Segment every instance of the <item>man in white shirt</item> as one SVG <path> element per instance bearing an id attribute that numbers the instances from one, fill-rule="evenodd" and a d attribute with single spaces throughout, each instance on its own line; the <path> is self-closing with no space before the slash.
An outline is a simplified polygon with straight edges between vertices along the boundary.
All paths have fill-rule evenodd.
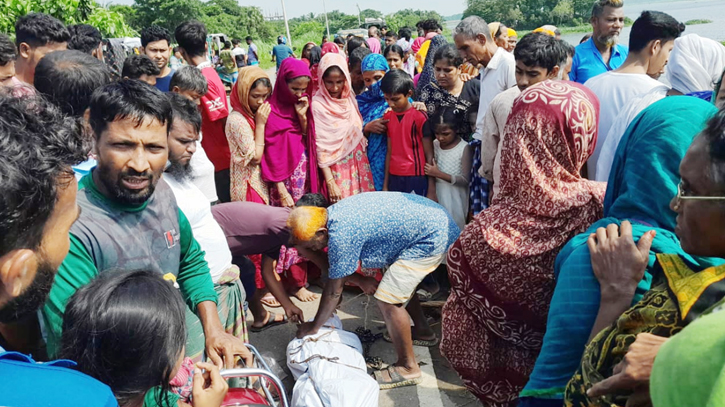
<path id="1" fill-rule="evenodd" d="M 247 66 L 247 54 L 246 50 L 239 45 L 241 41 L 239 39 L 235 39 L 231 41 L 233 45 L 232 54 L 234 56 L 236 64 L 237 64 L 237 68 L 241 68 Z"/>
<path id="2" fill-rule="evenodd" d="M 569 58 L 566 50 L 558 40 L 546 33 L 538 32 L 528 34 L 521 39 L 514 50 L 517 86 L 500 93 L 491 102 L 483 122 L 481 154 L 481 167 L 478 173 L 489 181 L 493 181 L 492 198 L 498 193 L 500 180 L 500 160 L 505 126 L 514 104 L 521 92 L 531 86 L 548 79 L 562 79 Z"/>
<path id="3" fill-rule="evenodd" d="M 632 100 L 650 92 L 663 85 L 657 79 L 662 72 L 668 60 L 670 53 L 674 46 L 674 41 L 684 30 L 684 25 L 665 13 L 654 11 L 644 11 L 634 23 L 630 34 L 629 53 L 626 60 L 618 69 L 596 76 L 585 83 L 598 97 L 600 104 L 599 126 L 598 137 L 595 150 L 587 163 L 588 178 L 594 180 L 607 181 L 597 176 L 597 163 L 603 146 L 609 134 L 610 129 L 625 105 Z"/>

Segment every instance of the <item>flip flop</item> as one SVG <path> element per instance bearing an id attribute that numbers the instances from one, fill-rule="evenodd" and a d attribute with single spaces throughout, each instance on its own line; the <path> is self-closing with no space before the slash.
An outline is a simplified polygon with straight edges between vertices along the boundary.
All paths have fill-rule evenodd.
<path id="1" fill-rule="evenodd" d="M 280 325 L 286 324 L 288 321 L 287 315 L 283 315 L 283 320 L 279 321 L 276 321 L 276 315 L 274 312 L 268 311 L 269 316 L 266 324 L 261 327 L 250 326 L 249 331 L 256 333 L 261 332 L 269 328 Z"/>
<path id="2" fill-rule="evenodd" d="M 282 307 L 281 303 L 270 293 L 264 295 L 260 302 L 264 305 L 271 308 L 277 308 Z"/>
<path id="3" fill-rule="evenodd" d="M 416 385 L 422 382 L 422 376 L 414 379 L 407 379 L 398 373 L 394 366 L 388 366 L 387 368 L 379 370 L 373 371 L 373 377 L 378 384 L 381 390 L 397 388 Z M 390 377 L 391 381 L 386 381 L 383 375 L 383 371 L 387 371 Z"/>
<path id="4" fill-rule="evenodd" d="M 439 339 L 440 338 L 436 337 L 433 339 L 427 340 L 417 339 L 413 339 L 411 343 L 415 346 L 428 347 L 433 347 L 439 344 Z M 390 333 L 386 331 L 383 336 L 383 339 L 387 342 L 393 343 L 392 342 L 392 340 L 389 334 Z"/>

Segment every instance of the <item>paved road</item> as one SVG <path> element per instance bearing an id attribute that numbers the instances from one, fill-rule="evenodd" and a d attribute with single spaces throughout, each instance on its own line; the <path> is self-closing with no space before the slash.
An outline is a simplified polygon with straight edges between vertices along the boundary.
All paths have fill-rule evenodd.
<path id="1" fill-rule="evenodd" d="M 415 347 L 416 355 L 424 373 L 424 382 L 417 386 L 381 391 L 379 403 L 379 407 L 407 406 L 436 407 L 470 406 L 475 407 L 482 405 L 463 387 L 459 378 L 436 348 Z M 346 330 L 353 331 L 359 326 L 363 326 L 375 333 L 385 332 L 385 325 L 374 299 L 347 289 L 338 313 Z M 280 363 L 286 377 L 284 381 L 287 391 L 291 394 L 293 381 L 286 366 L 286 345 L 294 337 L 296 326 L 292 324 L 274 327 L 260 333 L 250 333 L 250 342 L 257 347 L 267 359 L 271 358 Z M 387 363 L 393 363 L 396 359 L 392 344 L 386 342 L 381 339 L 372 345 L 370 355 L 380 357 Z M 293 302 L 303 310 L 307 319 L 312 318 L 317 310 L 319 300 L 311 303 L 302 303 L 293 298 Z M 440 336 L 440 322 L 435 322 L 433 327 Z M 309 290 L 320 293 L 320 289 L 312 286 Z M 274 310 L 281 313 L 280 308 Z"/>

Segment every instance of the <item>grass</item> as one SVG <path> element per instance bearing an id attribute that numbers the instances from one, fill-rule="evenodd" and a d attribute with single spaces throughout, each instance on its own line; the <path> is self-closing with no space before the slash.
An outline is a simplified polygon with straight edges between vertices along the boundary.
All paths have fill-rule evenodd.
<path id="1" fill-rule="evenodd" d="M 258 54 L 260 62 L 260 67 L 263 69 L 268 69 L 276 66 L 276 63 L 271 61 L 271 53 L 272 49 L 276 44 L 276 42 L 272 42 L 254 41 L 258 48 Z M 295 55 L 299 58 L 301 55 L 302 48 L 306 43 L 311 42 L 320 43 L 322 35 L 317 33 L 306 33 L 300 36 L 293 36 L 293 48 Z"/>
<path id="2" fill-rule="evenodd" d="M 684 24 L 688 26 L 690 25 L 707 24 L 714 22 L 712 20 L 704 19 L 695 19 L 684 22 L 686 23 Z"/>

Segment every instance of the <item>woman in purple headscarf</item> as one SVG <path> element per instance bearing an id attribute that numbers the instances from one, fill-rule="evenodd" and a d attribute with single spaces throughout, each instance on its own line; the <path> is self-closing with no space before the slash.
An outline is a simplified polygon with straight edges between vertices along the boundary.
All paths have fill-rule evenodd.
<path id="1" fill-rule="evenodd" d="M 281 64 L 273 92 L 269 100 L 271 111 L 265 127 L 265 140 L 264 153 L 261 160 L 261 171 L 263 180 L 269 183 L 271 204 L 275 206 L 293 207 L 296 201 L 306 193 L 324 192 L 320 180 L 315 137 L 315 125 L 310 107 L 311 93 L 311 73 L 308 65 L 302 61 L 292 58 L 287 58 Z M 283 248 L 278 263 L 278 271 L 284 271 L 287 278 L 294 286 L 287 288 L 302 301 L 313 301 L 316 297 L 306 289 L 306 261 L 292 248 Z"/>

